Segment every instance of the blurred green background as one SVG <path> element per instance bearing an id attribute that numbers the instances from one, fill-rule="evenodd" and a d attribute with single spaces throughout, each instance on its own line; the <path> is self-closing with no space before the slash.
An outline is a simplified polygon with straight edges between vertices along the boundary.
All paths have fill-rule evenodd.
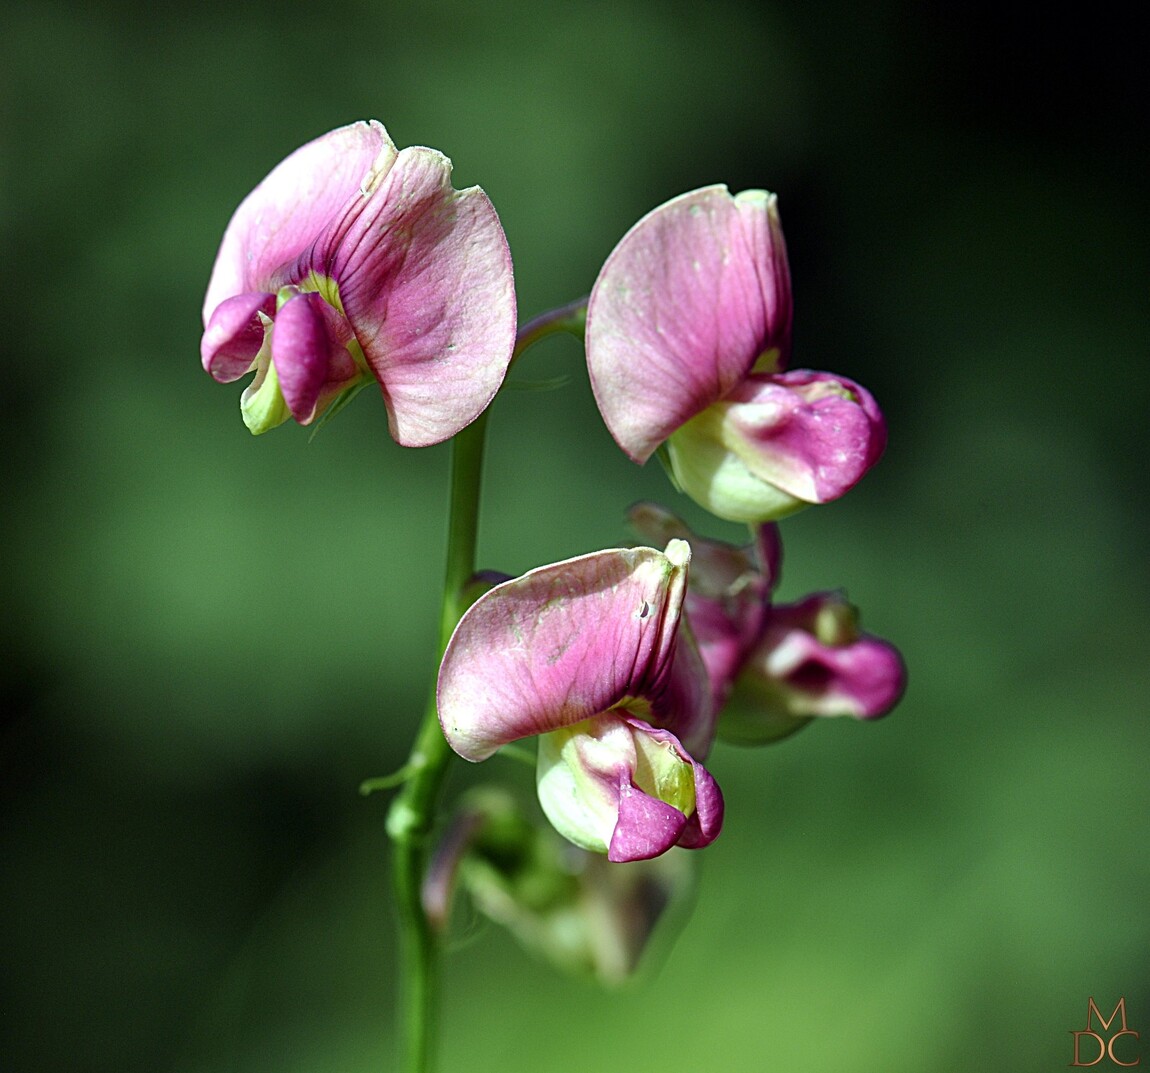
<path id="1" fill-rule="evenodd" d="M 381 797 L 358 799 L 358 781 L 400 765 L 432 673 L 447 451 L 403 452 L 388 439 L 382 407 L 368 392 L 314 440 L 290 426 L 253 441 L 238 419 L 239 386 L 216 386 L 199 367 L 200 300 L 220 235 L 238 200 L 296 145 L 355 118 L 379 117 L 399 144 L 431 144 L 454 158 L 457 186 L 482 183 L 501 213 L 514 253 L 523 318 L 587 292 L 604 257 L 633 220 L 671 195 L 711 182 L 777 190 L 791 253 L 796 300 L 796 364 L 853 376 L 875 392 L 891 424 L 888 457 L 845 501 L 788 519 L 783 597 L 844 585 L 868 628 L 903 647 L 912 681 L 900 710 L 879 725 L 825 722 L 768 751 L 718 747 L 710 763 L 728 797 L 725 834 L 705 855 L 695 916 L 634 986 L 614 995 L 554 975 L 493 927 L 468 933 L 447 961 L 443 1071 L 501 1070 L 1042 1071 L 1066 1068 L 1091 995 L 1106 1012 L 1125 996 L 1132 1029 L 1150 1034 L 1146 528 L 1147 80 L 1142 48 L 1130 28 L 1076 8 L 947 3 L 503 2 L 146 5 L 32 0 L 7 11 L 0 40 L 0 232 L 8 262 L 3 295 L 4 551 L 0 1069 L 10 1073 L 379 1071 L 393 1068 L 394 942 Z M 543 343 L 513 374 L 517 382 L 569 376 L 561 391 L 505 391 L 493 412 L 480 558 L 508 573 L 623 541 L 622 512 L 635 498 L 660 498 L 713 536 L 739 538 L 679 500 L 657 467 L 628 464 L 598 422 L 573 339 Z M 531 777 L 508 764 L 456 776 Z"/>

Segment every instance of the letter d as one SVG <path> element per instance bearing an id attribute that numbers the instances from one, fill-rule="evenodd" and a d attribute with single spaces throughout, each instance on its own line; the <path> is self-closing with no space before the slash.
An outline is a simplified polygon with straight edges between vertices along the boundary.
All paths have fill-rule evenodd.
<path id="1" fill-rule="evenodd" d="M 1106 1043 L 1099 1034 L 1089 1030 L 1081 1030 L 1070 1033 L 1074 1036 L 1074 1061 L 1070 1063 L 1070 1067 L 1085 1067 L 1097 1065 L 1102 1060 L 1106 1053 Z M 1091 1036 L 1096 1040 L 1099 1048 L 1099 1054 L 1093 1061 L 1085 1062 L 1080 1061 L 1080 1038 L 1084 1035 Z"/>

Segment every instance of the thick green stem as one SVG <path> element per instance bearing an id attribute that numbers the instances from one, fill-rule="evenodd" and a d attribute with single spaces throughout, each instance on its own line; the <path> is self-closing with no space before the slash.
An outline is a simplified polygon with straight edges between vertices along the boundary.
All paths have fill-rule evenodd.
<path id="1" fill-rule="evenodd" d="M 386 826 L 393 843 L 393 877 L 399 913 L 401 937 L 402 1022 L 408 1073 L 429 1073 L 433 1066 L 439 959 L 439 936 L 429 921 L 422 902 L 422 888 L 428 860 L 428 843 L 451 753 L 439 726 L 434 687 L 403 773 L 407 776 L 389 811 Z M 468 607 L 468 583 L 475 573 L 482 466 L 487 411 L 453 439 L 447 561 L 440 620 L 439 651 L 441 657 L 456 625 Z M 585 317 L 585 298 L 529 321 L 519 332 L 512 361 L 537 340 L 561 330 L 581 335 Z"/>

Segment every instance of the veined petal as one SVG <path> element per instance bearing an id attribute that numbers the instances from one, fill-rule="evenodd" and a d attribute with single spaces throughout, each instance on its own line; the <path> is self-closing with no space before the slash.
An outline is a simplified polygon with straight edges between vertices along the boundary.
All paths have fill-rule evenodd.
<path id="1" fill-rule="evenodd" d="M 468 760 L 480 761 L 510 741 L 567 727 L 601 713 L 626 700 L 640 699 L 653 712 L 673 721 L 677 713 L 670 709 L 685 692 L 671 675 L 690 550 L 684 542 L 672 541 L 665 554 L 649 548 L 607 550 L 543 567 L 489 590 L 462 617 L 445 652 L 438 680 L 438 709 L 443 732 L 454 750 Z"/>
<path id="2" fill-rule="evenodd" d="M 586 334 L 587 357 L 593 392 L 606 425 L 623 450 L 637 462 L 644 462 L 675 429 L 727 394 L 751 369 L 764 351 L 790 345 L 790 284 L 773 195 L 751 190 L 734 197 L 721 184 L 679 196 L 647 214 L 626 234 L 604 264 L 589 299 Z"/>
<path id="3" fill-rule="evenodd" d="M 234 296 L 220 303 L 210 317 L 201 341 L 202 366 L 220 383 L 229 383 L 249 372 L 264 342 L 266 318 L 271 316 L 275 308 L 275 295 L 268 293 L 246 293 Z"/>
<path id="4" fill-rule="evenodd" d="M 314 418 L 320 406 L 362 375 L 346 346 L 352 337 L 350 324 L 316 292 L 298 293 L 287 300 L 276 314 L 272 334 L 271 351 L 283 397 L 294 419 L 304 426 Z"/>
<path id="5" fill-rule="evenodd" d="M 470 423 L 486 408 L 502 384 L 515 342 L 516 310 L 511 259 L 504 232 L 489 198 L 476 186 L 457 192 L 451 186 L 451 160 L 432 149 L 415 147 L 402 150 L 384 178 L 357 201 L 308 254 L 313 269 L 337 281 L 341 301 L 368 363 L 382 385 L 392 436 L 404 446 L 426 446 L 448 438 Z"/>
<path id="6" fill-rule="evenodd" d="M 277 271 L 294 263 L 361 189 L 370 189 L 390 169 L 397 152 L 382 124 L 374 121 L 354 123 L 325 134 L 291 153 L 241 202 L 225 231 L 205 296 L 203 314 L 205 326 L 219 303 L 237 294 L 254 291 L 276 291 L 282 284 L 299 281 L 277 278 Z"/>

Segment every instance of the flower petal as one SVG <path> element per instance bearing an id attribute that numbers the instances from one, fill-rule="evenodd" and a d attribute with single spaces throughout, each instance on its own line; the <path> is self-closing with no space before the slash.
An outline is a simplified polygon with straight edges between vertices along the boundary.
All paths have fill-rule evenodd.
<path id="1" fill-rule="evenodd" d="M 210 317 L 201 341 L 201 354 L 203 366 L 219 383 L 229 383 L 249 372 L 264 342 L 265 330 L 265 319 L 273 314 L 275 309 L 275 295 L 267 293 L 244 293 L 232 297 L 219 304 Z"/>
<path id="2" fill-rule="evenodd" d="M 659 856 L 676 844 L 686 825 L 686 817 L 673 806 L 643 792 L 624 780 L 619 786 L 618 819 L 610 840 L 607 856 L 610 861 L 617 862 L 644 860 Z"/>
<path id="3" fill-rule="evenodd" d="M 489 198 L 477 186 L 458 192 L 451 187 L 451 160 L 434 150 L 415 146 L 401 151 L 387 175 L 328 230 L 309 255 L 312 269 L 337 281 L 341 302 L 371 369 L 382 384 L 392 436 L 404 446 L 426 446 L 449 438 L 476 418 L 491 401 L 504 379 L 516 338 L 516 309 L 511 259 L 504 232 Z"/>
<path id="4" fill-rule="evenodd" d="M 553 825 L 565 838 L 586 849 L 605 853 L 614 862 L 642 860 L 658 856 L 677 844 L 689 848 L 700 848 L 717 838 L 722 822 L 722 797 L 708 772 L 690 756 L 671 732 L 650 727 L 645 721 L 613 710 L 573 726 L 543 735 L 540 739 L 537 784 L 540 804 Z"/>
<path id="5" fill-rule="evenodd" d="M 298 293 L 286 301 L 276 314 L 272 334 L 271 351 L 283 397 L 295 420 L 304 426 L 314 418 L 321 405 L 362 375 L 346 346 L 352 337 L 350 324 L 316 292 Z"/>
<path id="6" fill-rule="evenodd" d="M 692 561 L 685 605 L 686 617 L 712 685 L 716 710 L 720 707 L 743 661 L 756 644 L 764 626 L 770 590 L 753 550 L 696 536 L 689 527 L 672 513 L 653 503 L 639 503 L 629 510 L 629 520 L 632 527 L 642 536 L 656 543 L 676 537 L 690 541 L 692 549 Z M 699 751 L 677 726 L 676 731 L 695 755 L 705 756 L 706 750 Z M 769 538 L 764 545 L 769 556 L 771 552 Z"/>
<path id="7" fill-rule="evenodd" d="M 733 198 L 725 186 L 712 186 L 679 196 L 647 214 L 624 236 L 602 268 L 589 299 L 586 336 L 588 366 L 596 400 L 607 426 L 623 450 L 637 462 L 644 462 L 675 429 L 722 397 L 748 373 L 765 350 L 790 348 L 790 282 L 774 196 L 761 191 L 747 191 Z"/>
<path id="8" fill-rule="evenodd" d="M 829 374 L 800 370 L 781 374 L 750 376 L 723 399 L 677 431 L 669 443 L 672 467 L 681 485 L 695 500 L 720 517 L 738 521 L 764 521 L 780 518 L 808 504 L 831 501 L 851 489 L 880 457 L 886 443 L 886 425 L 872 396 L 856 382 Z"/>
<path id="9" fill-rule="evenodd" d="M 294 263 L 358 192 L 369 187 L 390 169 L 397 152 L 381 123 L 359 122 L 331 131 L 296 150 L 278 165 L 240 204 L 225 231 L 205 296 L 203 314 L 205 326 L 217 306 L 228 297 L 250 291 L 276 291 L 282 284 L 299 281 L 276 277 L 279 270 Z"/>
<path id="10" fill-rule="evenodd" d="M 678 840 L 678 845 L 690 849 L 701 848 L 711 843 L 720 833 L 724 816 L 724 799 L 716 782 L 702 764 L 694 761 L 695 797 L 695 810 L 688 820 Z"/>
<path id="11" fill-rule="evenodd" d="M 731 397 L 732 445 L 757 476 L 806 501 L 822 503 L 839 497 L 852 487 L 879 458 L 886 443 L 885 422 L 871 394 L 855 382 L 828 374 L 800 370 L 771 377 L 765 383 L 754 377 Z"/>
<path id="12" fill-rule="evenodd" d="M 539 740 L 537 766 L 537 793 L 541 807 L 553 827 L 572 843 L 593 852 L 607 854 L 618 822 L 621 786 L 628 784 L 637 762 L 634 738 L 624 718 L 612 712 L 541 735 Z M 686 818 L 679 814 L 680 830 Z"/>
<path id="13" fill-rule="evenodd" d="M 607 710 L 629 698 L 642 698 L 645 704 L 672 720 L 684 690 L 677 678 L 669 689 L 689 557 L 687 544 L 673 540 L 665 554 L 650 548 L 608 550 L 542 567 L 487 591 L 462 617 L 444 654 L 437 687 L 440 723 L 452 748 L 466 759 L 478 762 L 511 741 L 573 725 Z"/>

